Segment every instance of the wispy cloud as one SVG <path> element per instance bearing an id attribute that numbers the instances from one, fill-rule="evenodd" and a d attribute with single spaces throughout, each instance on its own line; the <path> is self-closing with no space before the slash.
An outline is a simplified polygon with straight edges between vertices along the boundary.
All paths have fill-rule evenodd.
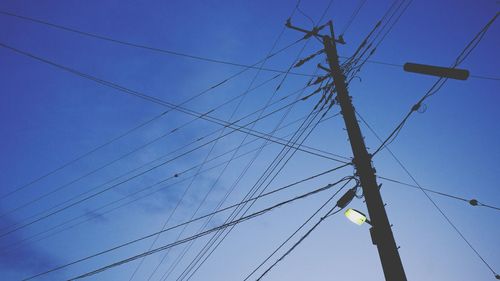
<path id="1" fill-rule="evenodd" d="M 100 222 L 103 223 L 108 222 L 108 218 L 103 214 L 93 210 L 87 209 L 85 211 L 85 215 L 86 217 L 91 219 L 96 222 Z"/>
<path id="2" fill-rule="evenodd" d="M 36 273 L 51 267 L 56 264 L 55 258 L 44 252 L 35 246 L 28 243 L 24 244 L 19 244 L 24 238 L 21 232 L 14 232 L 0 239 L 0 270 L 5 278 L 4 272 L 8 276 L 16 276 L 21 277 Z M 4 216 L 0 221 L 0 228 L 5 229 L 14 223 L 14 221 Z"/>

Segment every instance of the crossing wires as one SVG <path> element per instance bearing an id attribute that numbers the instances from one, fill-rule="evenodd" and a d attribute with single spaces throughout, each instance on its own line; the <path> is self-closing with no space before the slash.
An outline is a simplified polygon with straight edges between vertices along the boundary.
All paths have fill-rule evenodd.
<path id="1" fill-rule="evenodd" d="M 383 149 L 395 139 L 406 123 L 412 114 L 420 109 L 424 101 L 428 99 L 431 96 L 437 93 L 444 85 L 448 79 L 442 77 L 437 80 L 418 102 L 413 105 L 411 109 L 403 119 L 389 135 L 375 151 L 372 155 L 376 155 L 379 151 Z M 451 66 L 452 69 L 460 65 L 470 54 L 477 46 L 483 38 L 491 26 L 498 17 L 500 12 L 497 12 L 488 22 L 474 37 L 466 46 L 462 51 L 457 57 L 455 61 Z"/>
<path id="2" fill-rule="evenodd" d="M 428 194 L 429 192 L 427 189 L 424 189 L 412 174 L 401 161 L 392 151 L 386 144 L 385 148 L 390 154 L 392 157 L 410 178 L 414 183 L 418 189 L 422 191 L 426 197 L 432 204 L 435 208 L 444 218 L 447 222 L 482 262 L 493 274 L 497 279 L 499 276 L 492 267 L 463 234 L 458 228 L 448 215 L 446 215 L 442 208 L 438 206 L 435 200 Z M 380 142 L 382 142 L 382 140 L 379 136 L 359 113 L 357 114 L 365 125 L 367 126 Z M 471 205 L 478 205 L 480 202 L 470 200 Z M 438 194 L 443 195 L 457 199 L 457 197 L 443 194 L 442 192 Z M 397 181 L 387 179 L 393 182 L 399 182 Z M 431 192 L 436 193 L 435 191 L 431 191 Z M 379 177 L 385 179 L 387 178 L 381 177 Z M 493 207 L 494 210 L 497 207 Z"/>
<path id="3" fill-rule="evenodd" d="M 220 213 L 234 208 L 245 203 L 254 201 L 258 199 L 281 191 L 335 171 L 347 166 L 348 165 L 342 165 L 303 179 L 260 195 L 239 203 L 223 208 L 212 213 L 207 214 L 182 223 L 142 237 L 114 247 L 86 257 L 74 261 L 51 269 L 29 277 L 23 280 L 30 280 L 68 267 L 96 257 L 116 250 L 120 248 L 124 247 L 169 231 L 208 217 L 216 213 Z M 327 190 L 335 186 L 337 184 L 329 184 L 322 187 L 285 201 L 249 215 L 237 222 L 235 221 L 215 227 L 203 234 L 198 233 L 197 235 L 191 237 L 185 241 L 176 241 L 175 244 L 169 244 L 163 247 L 163 250 L 189 241 L 190 240 L 198 238 L 208 234 L 218 229 L 227 227 L 233 224 L 236 224 L 261 215 L 286 204 L 296 201 Z M 143 253 L 143 255 L 148 255 L 153 253 Z"/>

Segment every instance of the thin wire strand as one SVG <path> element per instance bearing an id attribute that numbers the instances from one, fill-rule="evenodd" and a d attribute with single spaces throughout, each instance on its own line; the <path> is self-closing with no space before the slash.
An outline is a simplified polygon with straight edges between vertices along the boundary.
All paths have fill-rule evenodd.
<path id="1" fill-rule="evenodd" d="M 73 265 L 96 257 L 116 250 L 124 247 L 152 237 L 160 233 L 164 233 L 190 223 L 200 220 L 209 216 L 214 213 L 210 213 L 192 220 L 181 223 L 175 226 L 170 227 L 159 232 L 156 232 L 125 243 L 119 245 L 103 251 L 85 257 L 66 264 L 62 265 L 32 276 L 23 280 L 28 280 L 36 278 L 68 267 Z M 284 186 L 276 189 L 265 194 L 261 194 L 262 198 L 289 188 L 296 185 L 300 184 L 342 168 L 344 165 L 325 171 L 301 180 Z M 220 213 L 232 209 L 243 203 L 238 203 L 216 211 L 215 213 Z M 332 186 L 328 185 L 322 188 L 325 190 L 331 188 Z M 255 197 L 248 200 L 248 201 L 257 200 L 259 197 Z M 281 205 L 283 205 L 282 201 Z"/>
<path id="2" fill-rule="evenodd" d="M 276 158 L 277 162 L 271 164 L 266 171 L 257 182 L 255 188 L 251 188 L 255 191 L 251 191 L 250 197 L 254 197 L 261 188 L 260 194 L 262 194 L 269 186 L 290 160 L 293 156 L 297 150 L 294 150 L 285 162 L 284 162 L 276 173 L 275 170 L 285 158 L 285 157 L 291 149 L 287 149 L 287 150 L 280 159 Z M 224 235 L 210 252 L 203 260 L 201 263 L 200 262 L 187 279 L 190 280 L 199 269 L 221 244 L 226 238 L 229 234 L 234 228 L 234 225 L 225 233 L 221 232 L 216 239 L 222 235 Z M 303 139 L 301 142 L 302 144 L 314 130 L 318 123 L 317 122 Z M 251 202 L 242 215 L 243 217 L 249 210 L 253 206 L 254 202 Z M 243 208 L 239 209 L 233 217 L 234 220 L 243 210 Z M 263 187 L 264 184 L 274 171 L 274 174 L 274 176 L 269 180 L 267 184 Z M 306 127 L 309 127 L 317 115 L 314 116 Z M 295 142 L 300 140 L 301 135 L 299 135 Z M 286 151 L 283 148 L 282 151 Z M 213 244 L 217 240 L 214 240 Z"/>
<path id="3" fill-rule="evenodd" d="M 194 267 L 216 242 L 221 236 L 222 236 L 223 232 L 218 232 L 207 242 L 203 248 L 196 256 L 182 273 L 177 280 L 185 278 Z M 284 150 L 282 149 L 278 155 L 268 167 L 266 170 L 252 187 L 242 200 L 253 197 L 256 194 L 258 185 L 262 180 L 267 173 L 268 175 L 271 168 L 276 162 L 282 154 Z M 251 162 L 243 171 L 233 183 L 229 190 L 232 192 L 248 169 L 253 162 Z M 222 242 L 225 238 L 229 232 L 228 231 L 225 235 L 205 258 L 198 266 L 193 273 L 201 266 Z M 235 219 L 243 209 L 244 205 L 241 205 L 241 209 L 236 209 L 230 214 L 226 220 L 228 222 Z M 301 130 L 305 133 L 305 126 L 303 131 L 302 129 L 305 123 L 311 115 L 311 112 L 308 117 L 304 121 L 294 135 L 290 138 L 289 142 L 296 138 L 297 134 Z M 211 218 L 206 222 L 204 228 L 210 222 Z M 225 196 L 223 203 L 226 200 L 230 193 Z M 256 154 L 252 160 L 256 159 L 257 155 Z M 222 201 L 218 207 L 218 208 L 222 205 Z"/>
<path id="4" fill-rule="evenodd" d="M 366 2 L 366 0 L 360 0 L 357 7 L 356 8 L 353 12 L 346 25 L 343 29 L 340 34 L 343 36 L 348 30 L 356 18 L 359 12 L 362 8 Z"/>
<path id="5" fill-rule="evenodd" d="M 1 234 L 0 233 L 0 238 L 38 222 L 48 218 L 52 216 L 68 209 L 81 203 L 91 199 L 132 180 L 149 172 L 165 165 L 203 147 L 216 141 L 218 139 L 213 139 L 174 157 L 160 163 L 146 170 L 139 173 L 119 182 L 112 185 L 100 191 L 83 198 L 64 207 L 56 210 L 39 218 L 36 219 Z M 288 107 L 298 101 L 295 102 L 276 110 L 261 117 L 261 119 L 280 111 Z M 251 122 L 244 125 L 243 127 L 249 126 L 251 124 L 259 120 L 255 120 Z M 221 136 L 224 137 L 232 133 L 234 130 Z"/>
<path id="6" fill-rule="evenodd" d="M 186 238 L 181 241 L 177 241 L 155 249 L 146 253 L 143 253 L 121 261 L 117 263 L 113 263 L 111 266 L 107 266 L 95 271 L 80 276 L 72 279 L 71 280 L 79 279 L 85 277 L 101 272 L 103 268 L 107 269 L 124 263 L 132 261 L 146 255 L 150 255 L 169 248 L 206 235 L 214 231 L 251 219 L 264 214 L 272 210 L 298 200 L 303 199 L 327 190 L 333 187 L 332 183 L 325 186 L 292 198 L 251 214 L 236 221 L 218 226 L 199 234 Z M 62 269 L 81 262 L 101 255 L 129 245 L 148 238 L 152 237 L 158 233 L 154 233 L 112 248 L 84 258 L 62 265 L 24 279 L 22 280 L 30 280 Z M 174 227 L 176 228 L 191 222 L 185 222 Z M 165 232 L 171 229 L 171 228 L 162 231 Z M 200 217 L 199 219 L 204 217 Z"/>
<path id="7" fill-rule="evenodd" d="M 315 217 L 316 217 L 319 212 L 325 208 L 342 189 L 352 180 L 352 177 L 349 177 L 347 182 L 340 187 L 329 199 L 322 204 L 319 209 L 318 209 L 290 235 L 271 253 L 251 272 L 247 275 L 247 277 L 242 281 L 245 281 L 249 279 L 256 272 L 283 247 L 300 231 Z"/>
<path id="8" fill-rule="evenodd" d="M 143 49 L 160 53 L 179 56 L 203 61 L 222 64 L 230 65 L 250 69 L 257 69 L 256 63 L 252 65 L 210 58 L 169 50 L 134 43 L 116 39 L 109 37 L 91 33 L 72 28 L 27 16 L 15 14 L 15 13 L 0 10 L 0 14 L 47 26 L 81 35 L 115 43 L 131 47 Z M 491 77 L 479 75 L 470 75 L 471 78 L 483 79 L 500 81 L 500 77 Z M 402 66 L 390 63 L 378 61 L 369 60 L 368 63 L 380 64 L 392 66 Z M 285 73 L 285 70 L 266 68 L 261 69 L 264 71 L 279 73 Z M 288 74 L 308 77 L 311 74 L 294 72 L 290 71 Z M 326 14 L 323 14 L 321 18 L 322 20 Z M 329 5 L 330 6 L 333 1 L 331 1 Z M 365 2 L 367 0 L 360 0 Z"/>
<path id="9" fill-rule="evenodd" d="M 267 275 L 276 265 L 282 261 L 304 241 L 322 222 L 327 218 L 340 212 L 342 209 L 336 210 L 338 211 L 332 211 L 337 207 L 336 205 L 328 211 L 324 216 L 319 219 L 317 223 L 312 226 L 298 241 L 278 259 L 255 280 L 259 281 Z"/>
<path id="10" fill-rule="evenodd" d="M 212 192 L 219 181 L 222 175 L 226 170 L 248 137 L 248 133 L 243 139 L 232 155 L 230 160 L 226 164 L 220 172 L 218 177 L 211 185 L 208 191 L 192 215 L 191 219 L 197 215 L 197 213 L 205 202 L 207 198 Z M 197 177 L 194 177 L 191 181 L 173 210 L 163 225 L 162 230 L 166 227 L 170 221 L 173 215 L 188 192 Z M 253 85 L 264 67 L 267 60 L 266 58 L 260 65 L 249 84 L 245 93 L 247 93 L 252 89 Z M 266 57 L 269 57 L 274 51 L 282 37 L 286 28 L 283 27 L 268 53 Z M 147 281 L 149 281 L 157 271 L 170 252 L 169 248 L 164 254 L 160 261 L 150 274 Z M 266 104 L 260 112 L 257 118 L 258 120 L 260 118 L 275 96 L 279 88 L 279 86 L 270 96 Z M 230 123 L 243 103 L 246 96 L 243 96 L 234 108 L 229 119 Z M 200 166 L 198 172 L 201 170 L 213 151 L 218 142 L 214 142 L 206 156 L 204 162 Z M 134 271 L 129 281 L 131 281 L 145 259 L 141 259 L 139 264 Z M 180 232 L 176 240 L 180 239 L 187 227 L 186 225 Z M 159 237 L 158 235 L 151 244 L 148 250 L 151 250 Z M 298 2 L 296 8 L 292 10 L 292 15 L 294 14 L 296 9 L 298 9 Z M 250 129 L 253 129 L 258 122 L 252 124 Z M 225 128 L 221 132 L 221 136 L 224 132 Z"/>
<path id="11" fill-rule="evenodd" d="M 248 220 L 262 215 L 267 213 L 272 210 L 293 202 L 297 200 L 302 199 L 329 189 L 333 186 L 330 184 L 326 186 L 312 191 L 277 204 L 265 209 L 240 218 L 238 219 L 222 225 L 183 239 L 179 241 L 174 242 L 145 253 L 127 258 L 106 266 L 100 268 L 91 272 L 86 273 L 69 280 L 75 280 L 85 278 L 99 273 L 114 267 L 133 261 L 143 256 L 147 255 L 151 255 L 156 253 L 167 249 L 190 241 L 204 236 L 209 234 L 220 229 L 223 229 L 243 222 Z"/>
<path id="12" fill-rule="evenodd" d="M 86 173 L 73 179 L 68 182 L 61 185 L 50 191 L 43 194 L 12 209 L 1 214 L 0 218 L 13 213 L 33 204 L 45 198 L 71 186 L 76 183 L 118 162 L 133 154 L 134 154 L 163 139 L 173 134 L 190 125 L 200 119 L 197 117 L 186 122 L 178 126 L 173 129 L 170 129 L 165 133 L 146 142 L 126 153 L 110 161 L 105 163 Z M 248 93 L 249 92 L 245 92 L 215 107 L 207 112 L 214 112 L 219 109 L 227 105 Z M 277 78 L 279 76 L 275 76 L 265 81 L 251 90 L 255 90 L 263 86 Z M 166 110 L 161 116 L 162 116 L 172 110 Z M 230 121 L 226 123 L 231 124 Z"/>
<path id="13" fill-rule="evenodd" d="M 134 95 L 138 94 L 142 99 L 141 95 L 146 97 L 147 99 L 151 98 L 157 100 L 152 102 L 159 103 L 172 109 L 177 110 L 180 108 L 178 105 L 173 105 L 167 102 L 154 98 L 142 94 L 115 84 L 99 79 L 95 82 L 101 83 L 105 82 L 104 85 L 109 86 L 118 90 L 122 92 L 128 93 L 132 92 L 133 96 Z M 211 112 L 210 111 L 206 113 L 201 114 L 193 111 L 192 112 L 181 110 L 181 112 L 203 119 L 219 124 L 225 127 L 232 125 L 237 122 L 243 119 L 241 118 L 231 124 L 217 118 L 210 117 L 206 114 Z M 72 69 L 67 68 L 63 66 L 55 64 L 56 66 L 72 73 L 83 77 L 88 79 L 95 80 L 96 78 L 91 76 L 87 77 L 88 75 L 84 74 Z M 52 62 L 46 60 L 35 56 L 36 59 L 47 63 L 52 64 Z M 32 55 L 28 53 L 25 53 L 19 50 L 13 49 L 20 52 L 23 54 L 31 57 Z"/>
<path id="14" fill-rule="evenodd" d="M 264 142 L 258 152 L 254 156 L 250 162 L 249 162 L 229 189 L 216 208 L 220 208 L 221 205 L 226 201 L 228 197 L 234 190 L 238 183 L 244 176 L 248 171 L 262 151 L 266 143 Z M 289 66 L 288 70 L 291 70 L 295 64 L 295 63 L 300 57 L 302 53 L 307 45 L 308 41 L 306 41 L 296 57 L 293 63 Z M 290 112 L 291 108 L 289 108 L 288 112 L 284 115 L 274 129 L 272 135 L 277 129 L 284 120 L 287 114 Z M 173 270 L 174 270 L 175 266 L 167 271 L 162 280 L 166 280 Z M 202 231 L 208 225 L 212 218 L 209 218 L 205 223 L 198 231 Z M 298 96 L 297 94 L 296 100 L 300 100 L 301 95 L 303 95 L 303 90 Z M 298 132 L 305 122 L 306 122 L 307 118 L 297 131 Z M 283 83 L 287 76 L 285 75 L 281 83 Z M 191 244 L 187 246 L 188 250 L 192 244 Z M 277 87 L 276 90 L 277 92 L 280 87 Z M 181 256 L 186 254 L 184 252 Z M 207 243 L 204 248 L 209 244 Z M 202 252 L 200 251 L 197 256 Z M 291 141 L 289 139 L 288 143 Z M 178 260 L 177 265 L 179 261 Z"/>
<path id="15" fill-rule="evenodd" d="M 55 169 L 27 183 L 17 187 L 13 190 L 1 196 L 0 201 L 34 184 L 47 177 L 88 156 L 98 150 L 114 142 L 147 125 L 153 122 L 172 110 L 170 109 L 135 127 L 118 136 L 91 150 L 69 161 Z M 296 44 L 298 42 L 295 42 L 281 49 L 277 52 L 269 55 L 263 59 L 260 60 L 252 65 L 246 65 L 244 69 L 225 79 L 220 82 L 215 84 L 208 88 L 180 103 L 179 107 L 222 85 L 252 68 L 257 68 L 257 65 L 266 60 L 282 52 Z M 40 61 L 47 62 L 33 55 L 16 49 L 6 45 L 2 45 L 4 47 L 36 59 Z M 38 20 L 24 17 L 0 11 L 0 14 L 4 14 L 30 20 L 36 22 L 40 20 Z M 44 23 L 40 21 L 39 23 Z"/>
<path id="16" fill-rule="evenodd" d="M 215 250 L 222 242 L 227 236 L 229 233 L 234 227 L 231 227 L 231 228 L 219 242 L 215 247 L 197 267 L 191 274 L 188 278 L 188 281 L 194 274 L 201 266 L 210 256 Z M 320 23 L 326 15 L 331 6 L 333 2 L 333 0 L 330 0 L 327 6 L 318 21 L 318 23 Z M 194 260 L 193 260 L 188 267 L 188 268 L 186 268 L 179 278 L 176 280 L 179 280 L 183 275 L 189 267 L 190 267 Z M 276 174 L 271 181 L 270 180 L 268 184 L 261 192 L 261 193 L 265 191 L 265 190 L 276 176 L 278 174 Z M 295 150 L 290 157 L 286 160 L 285 165 L 289 161 L 296 151 L 297 150 Z M 301 143 L 301 144 L 305 141 L 312 131 L 313 130 L 311 130 Z M 245 212 L 244 215 L 250 209 L 253 204 L 252 203 Z M 265 175 L 265 174 L 271 166 L 270 165 L 266 171 L 263 175 Z M 284 166 L 282 166 L 278 172 L 282 170 Z M 257 183 L 255 184 L 257 184 L 262 177 L 257 181 Z M 313 128 L 317 126 L 318 122 Z M 254 193 L 255 195 L 255 192 L 259 189 L 256 189 Z M 205 250 L 205 247 L 209 244 L 206 244 L 204 248 Z M 297 137 L 297 142 L 300 137 L 300 135 L 298 139 Z M 301 3 L 299 2 L 297 5 L 298 5 Z M 322 118 L 325 116 L 323 115 L 321 118 Z M 284 157 L 286 154 L 283 155 L 283 156 Z M 254 188 L 253 186 L 251 190 Z M 188 276 L 186 275 L 188 274 L 184 275 L 184 276 Z M 321 120 L 322 119 L 318 120 L 321 121 Z M 264 183 L 264 182 L 265 181 L 261 182 Z M 231 217 L 230 215 L 229 219 Z M 283 153 L 283 148 L 282 151 Z M 276 157 L 275 160 L 277 159 Z M 284 159 L 283 157 L 282 159 Z M 275 167 L 277 167 L 276 165 Z M 305 45 L 304 46 L 305 48 Z M 312 111 L 311 112 L 312 114 Z M 304 131 L 305 133 L 305 130 Z M 281 152 L 280 153 L 281 155 Z M 274 160 L 273 161 L 274 163 Z M 279 165 L 279 162 L 278 163 Z M 198 255 L 197 256 L 198 258 Z"/>
<path id="17" fill-rule="evenodd" d="M 0 200 L 4 200 L 9 197 L 18 192 L 56 173 L 73 164 L 83 159 L 97 151 L 121 139 L 135 131 L 136 131 L 150 124 L 164 116 L 168 111 L 165 111 L 160 114 L 134 127 L 115 137 L 92 149 L 63 164 L 60 166 L 38 177 L 26 183 L 19 186 L 4 194 L 0 198 Z M 0 217 L 4 216 L 3 213 Z"/>
<path id="18" fill-rule="evenodd" d="M 265 141 L 254 155 L 252 159 L 248 162 L 246 166 L 232 185 L 217 205 L 216 209 L 221 207 L 225 202 L 229 196 L 234 190 L 234 189 L 253 164 L 262 151 L 265 146 L 267 145 L 267 141 Z M 190 248 L 194 244 L 191 242 L 186 248 L 186 249 L 173 264 L 170 269 L 168 269 L 162 277 L 161 280 L 167 280 L 169 276 L 180 262 Z M 283 116 L 279 122 L 275 127 L 271 133 L 272 136 L 277 131 L 279 127 L 291 110 L 291 108 L 290 107 L 286 113 Z M 211 216 L 203 225 L 197 232 L 201 232 L 204 228 L 208 226 L 212 218 Z M 301 98 L 302 93 L 299 93 L 296 98 L 297 100 Z M 278 89 L 276 87 L 276 92 Z"/>
<path id="19" fill-rule="evenodd" d="M 205 139 L 206 138 L 211 135 L 218 132 L 223 129 L 219 129 L 180 147 L 156 159 L 138 167 L 127 172 L 104 183 L 93 188 L 88 191 L 81 194 L 75 196 L 54 207 L 59 207 L 66 203 L 70 202 L 84 195 L 89 193 L 91 191 L 98 190 L 99 188 L 111 183 L 127 175 L 131 174 L 148 165 L 158 160 L 167 156 L 173 155 L 178 152 L 179 152 L 193 144 Z M 207 145 L 208 143 L 203 143 L 205 144 L 200 145 L 195 148 L 188 151 L 171 159 L 166 160 L 167 163 L 172 161 L 199 149 Z M 290 145 L 283 139 L 278 139 L 279 141 L 273 139 L 269 139 L 271 136 L 268 134 L 264 134 L 266 138 L 273 142 L 278 143 L 285 145 Z M 293 105 L 296 101 L 295 101 L 277 110 L 272 113 L 262 117 L 264 118 Z M 242 120 L 252 115 L 257 112 L 261 109 L 249 114 L 244 117 L 238 120 Z M 244 128 L 250 124 L 259 120 L 255 120 L 243 126 L 239 126 L 240 128 Z M 46 210 L 42 212 L 37 214 L 37 216 L 45 213 L 50 210 Z M 312 154 L 322 155 L 315 152 L 307 152 Z M 348 162 L 341 160 L 337 161 L 343 163 L 348 163 Z M 295 92 L 289 95 L 291 96 L 297 92 Z M 303 149 L 299 147 L 298 149 L 302 151 Z M 209 143 L 215 141 L 216 140 L 211 140 Z M 344 160 L 349 158 L 343 157 Z M 326 157 L 329 158 L 334 159 L 336 158 Z M 237 127 L 236 130 L 240 130 Z M 224 137 L 229 134 L 227 134 L 222 137 Z M 34 216 L 28 217 L 33 218 Z M 54 208 L 49 209 L 53 210 Z M 4 231 L 5 229 L 1 230 Z"/>
<path id="20" fill-rule="evenodd" d="M 8 249 L 19 244 L 23 244 L 36 237 L 65 225 L 80 218 L 86 218 L 85 220 L 61 230 L 48 235 L 34 241 L 35 242 L 51 237 L 61 232 L 72 228 L 94 219 L 94 217 L 89 217 L 84 214 L 65 221 L 51 228 L 28 237 L 13 245 L 9 245 L 9 246 L 0 250 L 0 254 L 10 251 Z M 169 187 L 180 184 L 192 178 L 193 175 L 182 180 L 165 186 L 161 186 L 160 188 L 140 197 L 135 198 L 131 200 L 99 214 L 101 215 L 105 215 L 154 194 Z M 98 208 L 90 210 L 92 212 L 97 212 L 114 204 L 122 201 L 133 196 L 135 196 L 158 185 L 154 184 L 140 189 L 121 198 L 105 204 Z M 173 176 L 172 176 L 167 179 L 172 179 L 182 175 L 198 167 L 198 164 L 188 169 L 178 172 Z M 224 165 L 227 161 L 223 162 L 213 166 L 202 171 L 202 173 L 207 172 Z M 209 160 L 213 161 L 234 151 L 236 149 L 232 149 Z M 238 159 L 260 149 L 256 148 L 237 156 Z M 339 115 L 339 113 L 331 116 L 324 120 L 325 121 Z M 245 144 L 247 145 L 259 139 L 255 139 Z M 300 119 L 293 122 L 295 123 L 306 117 Z"/>
<path id="21" fill-rule="evenodd" d="M 152 51 L 157 53 L 177 56 L 197 60 L 213 63 L 228 65 L 233 66 L 250 69 L 256 69 L 260 68 L 256 64 L 250 65 L 233 62 L 225 60 L 211 58 L 170 50 L 135 43 L 93 33 L 83 31 L 73 28 L 26 16 L 15 14 L 14 13 L 0 10 L 0 14 L 43 25 L 62 30 L 81 35 L 126 46 Z M 269 68 L 265 68 L 262 70 L 278 73 L 282 73 L 285 71 Z M 307 76 L 307 74 L 291 72 L 292 75 Z"/>
<path id="22" fill-rule="evenodd" d="M 55 169 L 25 184 L 18 187 L 4 195 L 0 199 L 0 201 L 16 193 L 49 176 L 82 159 L 105 146 L 106 146 L 131 133 L 136 130 L 145 126 L 158 119 L 170 111 L 178 109 L 183 105 L 204 94 L 216 88 L 241 74 L 250 68 L 247 68 L 233 75 L 214 85 L 192 97 L 182 102 L 178 105 L 174 105 L 164 102 L 160 102 L 165 106 L 169 107 L 169 109 L 161 114 L 146 122 L 103 144 Z M 126 93 L 135 95 L 140 97 L 139 93 L 104 80 L 99 79 L 70 68 L 58 64 L 10 46 L 0 43 L 1 46 L 23 55 L 48 64 L 77 75 L 81 77 L 89 79 L 101 84 L 118 90 Z M 265 60 L 287 49 L 300 41 L 299 40 L 266 57 Z M 154 98 L 142 97 L 144 98 L 157 103 L 162 100 Z M 262 60 L 253 65 L 256 65 L 264 60 Z M 199 117 L 204 117 L 202 113 Z M 201 118 L 206 120 L 206 118 Z"/>
<path id="23" fill-rule="evenodd" d="M 215 237 L 214 235 L 210 240 L 197 255 L 191 262 L 189 265 L 177 279 L 183 278 L 187 276 L 188 270 L 194 266 L 195 262 L 197 263 L 202 257 L 223 233 L 217 233 Z M 258 155 L 256 154 L 252 160 L 252 162 L 247 165 L 244 170 L 233 183 L 229 191 L 222 200 L 217 207 L 218 209 L 225 202 L 236 186 L 251 165 Z M 243 199 L 244 200 L 253 196 L 254 196 L 255 192 L 251 193 L 255 188 L 255 184 Z M 235 210 L 226 220 L 226 222 L 236 218 L 238 210 Z M 289 142 L 296 136 L 297 132 L 299 132 L 305 123 L 302 123 L 298 130 L 294 134 L 290 139 Z M 207 226 L 210 222 L 212 217 L 205 222 L 203 228 Z M 304 122 L 311 116 L 310 115 L 304 120 Z M 272 161 L 276 161 L 277 157 L 276 159 Z M 219 245 L 221 241 L 220 240 Z"/>
<path id="24" fill-rule="evenodd" d="M 453 195 L 439 191 L 427 188 L 423 188 L 425 191 L 431 193 L 439 195 L 453 199 L 469 203 L 470 206 L 480 206 L 500 211 L 500 207 L 495 206 L 491 205 L 485 204 L 474 199 L 468 199 L 454 195 Z M 387 181 L 416 189 L 420 189 L 420 187 L 414 184 L 412 184 L 393 179 L 382 176 L 376 176 L 379 178 Z M 473 200 L 477 201 L 475 204 L 474 204 L 470 202 L 474 202 Z"/>

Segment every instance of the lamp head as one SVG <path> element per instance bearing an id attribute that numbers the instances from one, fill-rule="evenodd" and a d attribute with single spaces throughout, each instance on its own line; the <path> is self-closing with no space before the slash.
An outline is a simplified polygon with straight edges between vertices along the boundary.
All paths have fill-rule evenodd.
<path id="1" fill-rule="evenodd" d="M 346 210 L 344 214 L 350 221 L 358 225 L 362 225 L 365 221 L 366 222 L 369 224 L 371 224 L 369 220 L 367 219 L 366 215 L 359 211 L 351 208 L 350 208 Z"/>

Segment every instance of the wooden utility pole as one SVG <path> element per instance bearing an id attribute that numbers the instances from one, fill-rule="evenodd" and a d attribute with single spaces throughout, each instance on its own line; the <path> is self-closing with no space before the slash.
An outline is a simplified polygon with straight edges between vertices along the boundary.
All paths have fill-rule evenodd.
<path id="1" fill-rule="evenodd" d="M 358 123 L 353 105 L 346 86 L 345 77 L 340 67 L 333 27 L 330 21 L 330 28 L 331 36 L 322 36 L 325 50 L 330 68 L 331 73 L 337 93 L 337 101 L 341 109 L 353 154 L 353 163 L 360 181 L 372 225 L 370 231 L 373 243 L 377 246 L 386 281 L 407 281 L 398 250 L 384 206 L 376 179 L 375 170 L 372 165 L 371 156 L 368 152 Z"/>

